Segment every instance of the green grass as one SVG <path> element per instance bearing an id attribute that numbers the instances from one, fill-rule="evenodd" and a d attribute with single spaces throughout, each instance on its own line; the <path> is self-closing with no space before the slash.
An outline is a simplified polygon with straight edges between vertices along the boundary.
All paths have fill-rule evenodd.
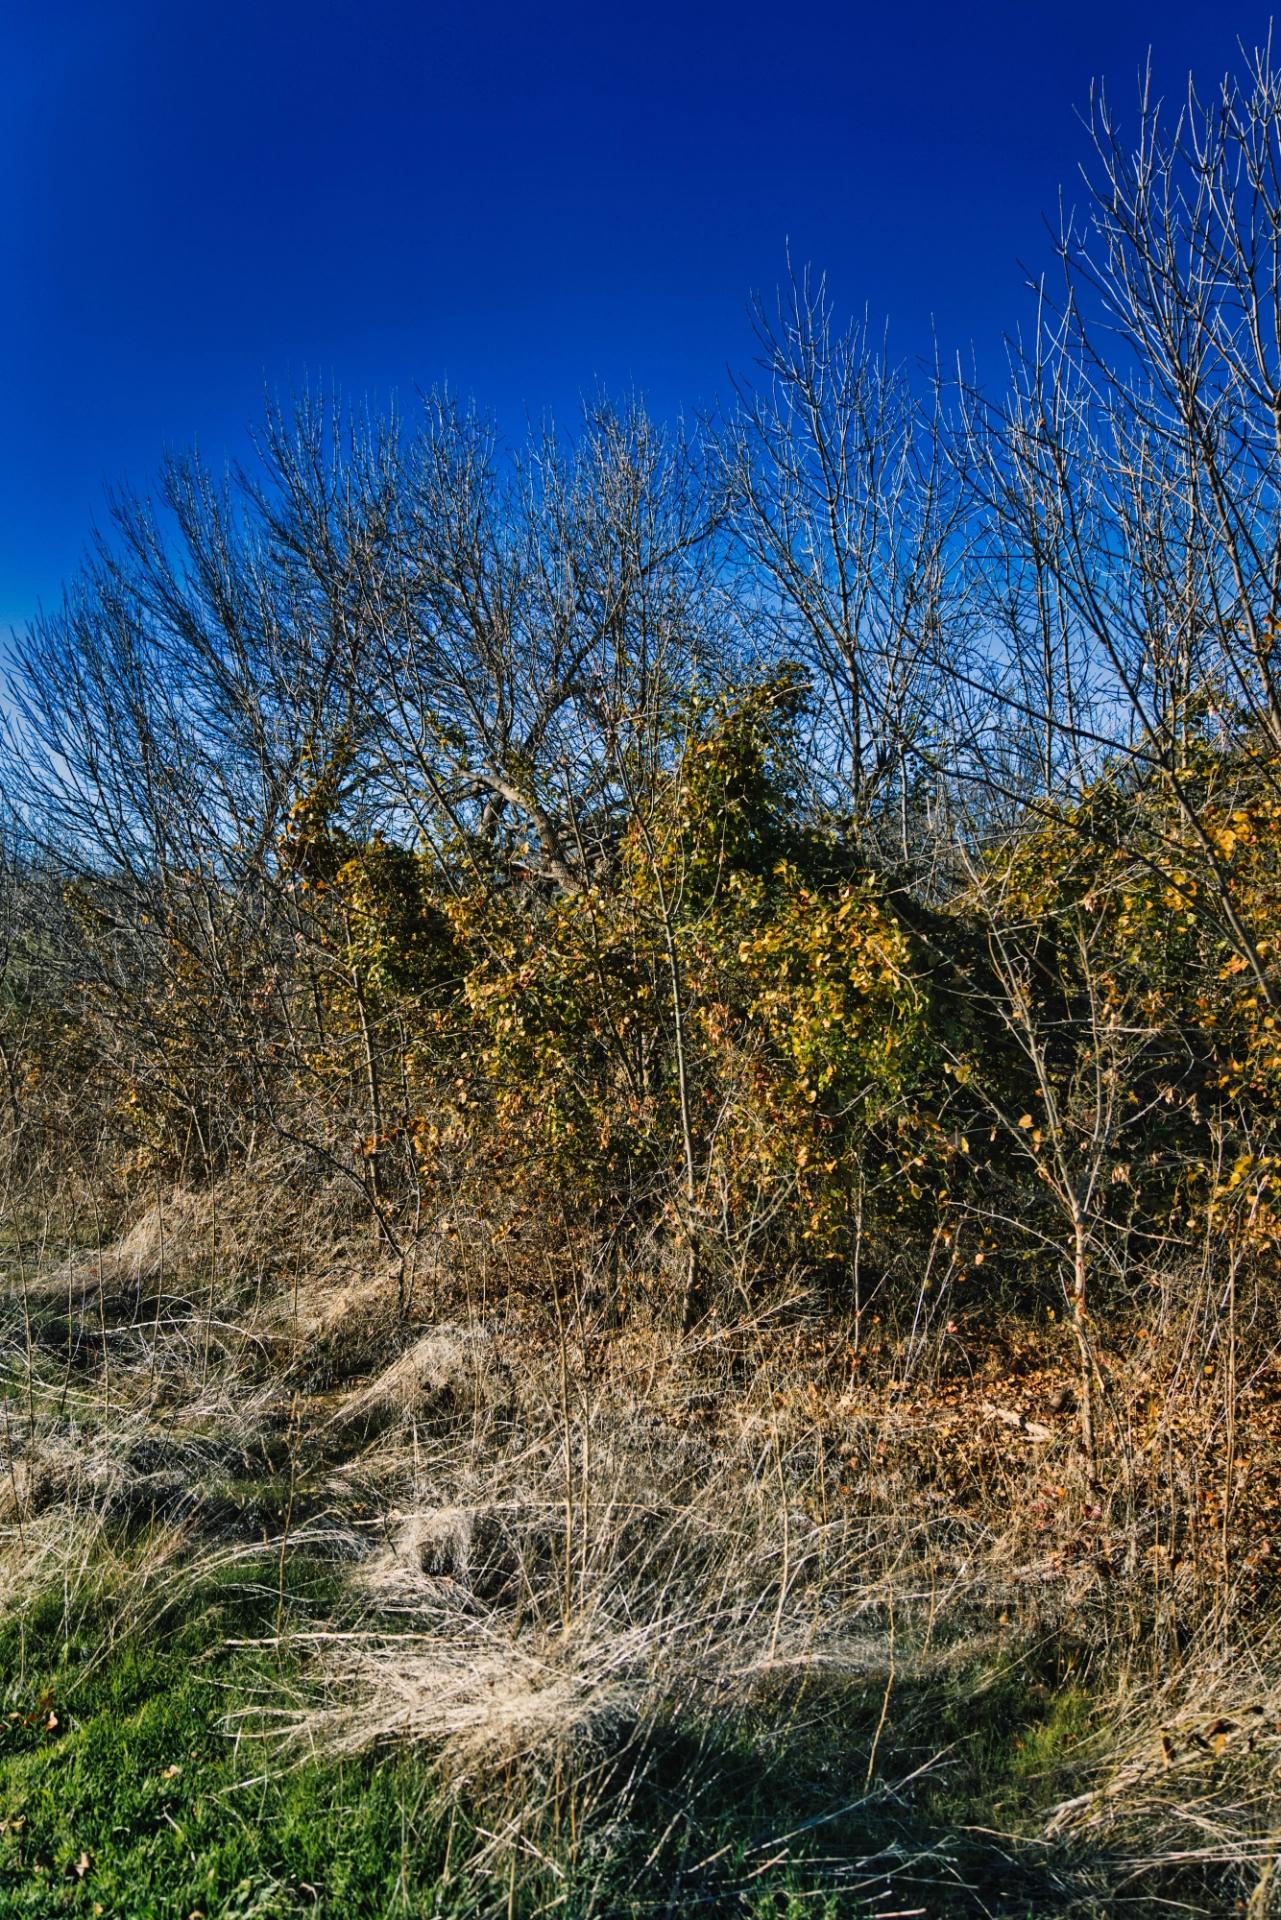
<path id="1" fill-rule="evenodd" d="M 439 1897 L 449 1830 L 427 1769 L 408 1756 L 283 1768 L 252 1742 L 235 1742 L 227 1732 L 227 1714 L 262 1699 L 273 1705 L 288 1698 L 298 1676 L 261 1656 L 227 1648 L 228 1640 L 272 1632 L 280 1605 L 273 1566 L 258 1585 L 241 1567 L 233 1579 L 207 1584 L 187 1596 L 177 1617 L 160 1617 L 146 1633 L 129 1633 L 103 1658 L 113 1628 L 110 1594 L 68 1612 L 52 1596 L 0 1638 L 0 1670 L 10 1676 L 0 1746 L 0 1915 L 120 1915 L 135 1920 L 174 1920 L 174 1916 L 423 1915 L 449 1913 L 448 1886 Z M 286 1590 L 285 1603 L 294 1610 L 326 1599 L 324 1574 L 295 1562 Z"/>

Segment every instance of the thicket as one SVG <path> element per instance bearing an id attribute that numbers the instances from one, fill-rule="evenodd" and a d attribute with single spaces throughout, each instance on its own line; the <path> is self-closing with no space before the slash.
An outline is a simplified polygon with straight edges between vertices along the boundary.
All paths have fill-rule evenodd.
<path id="1" fill-rule="evenodd" d="M 169 460 L 151 497 L 120 499 L 63 605 L 22 640 L 12 675 L 2 1008 L 6 1153 L 75 1159 L 121 1191 L 159 1174 L 198 1183 L 282 1136 L 357 1187 L 396 1258 L 459 1207 L 599 1247 L 620 1311 L 634 1292 L 683 1321 L 802 1275 L 839 1309 L 920 1323 L 958 1292 L 971 1313 L 1007 1298 L 1091 1315 L 1139 1306 L 1153 1273 L 1201 1285 L 1275 1256 L 1278 1196 L 1278 661 L 1276 80 L 1263 63 L 1244 89 L 1173 115 L 1148 102 L 1135 148 L 1097 110 L 1095 185 L 1001 396 L 937 374 L 923 392 L 863 331 L 838 331 L 824 289 L 803 276 L 757 324 L 759 357 L 726 412 L 685 436 L 601 404 L 572 445 L 551 433 L 509 456 L 482 419 L 439 398 L 414 423 L 360 421 L 312 400 L 267 417 L 253 469 L 215 476 L 194 456 Z"/>

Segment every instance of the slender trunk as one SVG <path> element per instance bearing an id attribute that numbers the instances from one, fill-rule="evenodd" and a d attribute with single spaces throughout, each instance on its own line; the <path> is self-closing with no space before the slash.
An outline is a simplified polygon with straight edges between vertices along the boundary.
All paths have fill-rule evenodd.
<path id="1" fill-rule="evenodd" d="M 1072 1320 L 1079 1360 L 1082 1445 L 1090 1478 L 1095 1478 L 1096 1455 L 1095 1444 L 1094 1365 L 1087 1323 L 1088 1289 L 1088 1248 L 1086 1222 L 1079 1209 L 1074 1209 L 1073 1220 Z"/>
<path id="2" fill-rule="evenodd" d="M 367 1188 L 376 1213 L 382 1197 L 380 1157 L 382 1138 L 384 1133 L 381 1090 L 376 1051 L 360 969 L 353 959 L 349 963 L 349 974 L 357 1015 L 360 1036 L 370 1138 L 365 1157 Z M 344 933 L 349 950 L 353 941 L 349 916 L 344 908 L 343 919 Z"/>
<path id="3" fill-rule="evenodd" d="M 697 1183 L 685 1046 L 685 1020 L 681 969 L 664 888 L 660 879 L 659 888 L 665 945 L 673 1007 L 674 1037 L 684 1171 L 685 1231 L 687 1238 L 685 1273 L 682 1294 L 682 1330 L 687 1332 L 697 1316 L 699 1285 L 699 1251 L 696 1227 Z"/>
<path id="4" fill-rule="evenodd" d="M 383 1131 L 381 1093 L 376 1056 L 365 997 L 357 970 L 353 967 L 351 976 L 360 1029 L 363 1067 L 372 1146 L 367 1155 L 368 1179 L 371 1194 L 375 1202 L 381 1198 L 380 1151 Z"/>

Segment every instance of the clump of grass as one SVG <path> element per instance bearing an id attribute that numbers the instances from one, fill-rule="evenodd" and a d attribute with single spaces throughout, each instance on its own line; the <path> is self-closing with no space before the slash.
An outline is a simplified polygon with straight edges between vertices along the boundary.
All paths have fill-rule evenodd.
<path id="1" fill-rule="evenodd" d="M 1228 1644 L 1207 1632 L 1189 1647 L 1182 1665 L 1158 1681 L 1144 1674 L 1115 1687 L 1112 1712 L 1098 1716 L 1085 1749 L 1084 1790 L 1064 1798 L 1047 1813 L 1046 1834 L 1064 1850 L 1105 1855 L 1130 1892 L 1157 1889 L 1173 1878 L 1201 1888 L 1207 1901 L 1235 1892 L 1238 1909 L 1257 1916 L 1277 1911 L 1281 1901 L 1276 1869 L 1281 1845 L 1281 1690 L 1275 1628 L 1266 1627 L 1246 1643 Z"/>
<path id="2" fill-rule="evenodd" d="M 5 1632 L 0 1658 L 10 1679 L 0 1750 L 0 1911 L 17 1915 L 125 1913 L 140 1920 L 172 1920 L 173 1915 L 278 1915 L 450 1911 L 436 1899 L 447 1841 L 424 1769 L 408 1754 L 387 1765 L 368 1759 L 313 1763 L 265 1774 L 227 1732 L 228 1705 L 286 1690 L 295 1682 L 289 1667 L 236 1652 L 228 1642 L 262 1628 L 277 1607 L 269 1563 L 191 1587 L 178 1610 L 161 1611 L 148 1630 L 115 1637 L 110 1659 L 99 1657 L 113 1624 L 108 1595 L 67 1611 L 52 1595 Z M 290 1602 L 310 1608 L 335 1594 L 324 1567 L 292 1567 Z"/>

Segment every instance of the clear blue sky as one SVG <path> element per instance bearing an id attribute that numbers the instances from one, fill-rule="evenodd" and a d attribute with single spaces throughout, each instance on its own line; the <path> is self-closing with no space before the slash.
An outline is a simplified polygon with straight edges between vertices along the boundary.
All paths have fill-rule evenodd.
<path id="1" fill-rule="evenodd" d="M 803 4 L 530 5 L 336 0 L 12 0 L 0 10 L 0 629 L 57 600 L 110 480 L 145 485 L 162 448 L 197 442 L 212 459 L 240 453 L 264 392 L 318 379 L 376 399 L 446 380 L 520 432 L 525 408 L 568 416 L 593 385 L 642 390 L 660 414 L 711 402 L 723 389 L 725 366 L 751 355 L 744 299 L 780 278 L 784 248 L 825 267 L 841 304 L 890 314 L 892 337 L 906 354 L 925 346 L 932 316 L 946 345 L 973 345 L 989 365 L 1021 310 L 1019 260 L 1043 255 L 1041 220 L 1085 153 L 1075 114 L 1098 73 L 1127 102 L 1149 43 L 1163 84 L 1176 91 L 1189 67 L 1213 79 L 1266 30 L 1267 7 L 1092 0 L 1063 5 L 811 0 Z"/>

